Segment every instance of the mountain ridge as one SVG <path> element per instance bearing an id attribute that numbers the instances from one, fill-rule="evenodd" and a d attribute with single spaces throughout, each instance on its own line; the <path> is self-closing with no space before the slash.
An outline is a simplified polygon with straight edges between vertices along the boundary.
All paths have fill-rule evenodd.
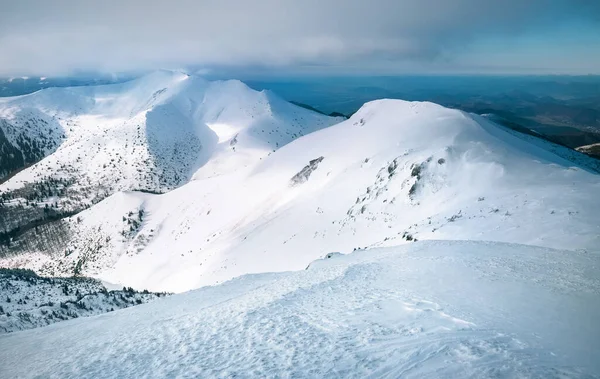
<path id="1" fill-rule="evenodd" d="M 14 146 L 12 134 L 0 141 L 0 163 L 31 145 L 52 135 L 57 136 L 43 148 L 38 148 L 30 159 L 17 160 L 7 178 L 0 186 L 0 215 L 3 244 L 14 244 L 10 249 L 0 247 L 0 255 L 5 256 L 19 250 L 11 238 L 29 225 L 37 225 L 44 220 L 52 221 L 86 209 L 118 191 L 138 190 L 157 193 L 167 192 L 189 181 L 195 176 L 214 176 L 257 161 L 298 136 L 334 123 L 336 119 L 321 116 L 279 100 L 273 95 L 255 91 L 238 81 L 210 82 L 198 77 L 172 71 L 160 71 L 129 82 L 99 86 L 45 89 L 28 95 L 0 100 L 0 117 L 8 123 L 31 125 L 26 143 Z M 45 234 L 69 235 L 69 229 L 65 223 L 48 223 Z M 31 109 L 47 118 L 32 118 L 22 111 Z M 53 130 L 45 124 L 57 125 L 61 132 L 49 133 Z M 3 131 L 14 134 L 17 129 L 11 126 Z M 230 166 L 218 164 L 222 159 Z"/>
<path id="2" fill-rule="evenodd" d="M 21 265 L 52 275 L 69 275 L 79 266 L 84 274 L 136 288 L 178 292 L 220 282 L 248 273 L 302 269 L 311 261 L 331 251 L 342 251 L 392 245 L 426 239 L 469 239 L 511 242 L 565 249 L 595 249 L 600 235 L 594 221 L 600 209 L 592 194 L 600 189 L 600 179 L 594 168 L 595 160 L 574 151 L 510 130 L 481 117 L 429 103 L 382 100 L 368 103 L 348 120 L 307 134 L 247 165 L 241 165 L 229 155 L 213 158 L 204 166 L 209 172 L 163 195 L 132 193 L 115 195 L 63 222 L 75 233 L 64 246 L 68 254 L 32 254 L 4 260 L 4 264 Z M 213 126 L 222 139 L 221 147 L 230 148 L 237 132 Z M 294 181 L 300 172 L 303 180 Z"/>

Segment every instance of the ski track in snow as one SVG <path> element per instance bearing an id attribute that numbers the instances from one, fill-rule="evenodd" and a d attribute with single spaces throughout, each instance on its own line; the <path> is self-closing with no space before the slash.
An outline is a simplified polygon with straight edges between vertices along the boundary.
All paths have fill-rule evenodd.
<path id="1" fill-rule="evenodd" d="M 0 337 L 0 377 L 91 377 L 114 378 L 139 377 L 360 377 L 419 378 L 428 377 L 517 378 L 595 377 L 599 371 L 600 337 L 596 322 L 600 316 L 600 277 L 598 273 L 600 255 L 488 242 L 430 241 L 390 248 L 374 249 L 314 262 L 305 271 L 244 276 L 218 286 L 208 287 L 125 310 Z"/>

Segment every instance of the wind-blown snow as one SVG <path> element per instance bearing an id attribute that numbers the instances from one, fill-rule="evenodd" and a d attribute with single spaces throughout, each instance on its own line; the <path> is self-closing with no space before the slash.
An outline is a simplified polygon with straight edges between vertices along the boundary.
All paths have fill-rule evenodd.
<path id="1" fill-rule="evenodd" d="M 368 250 L 315 262 L 305 271 L 244 276 L 218 286 L 209 287 L 108 314 L 64 322 L 39 329 L 0 336 L 0 377 L 95 377 L 100 378 L 177 377 L 452 377 L 471 378 L 523 377 L 538 378 L 593 377 L 599 373 L 600 336 L 597 321 L 600 317 L 600 256 L 596 253 L 575 252 L 489 242 L 429 241 L 396 247 Z"/>

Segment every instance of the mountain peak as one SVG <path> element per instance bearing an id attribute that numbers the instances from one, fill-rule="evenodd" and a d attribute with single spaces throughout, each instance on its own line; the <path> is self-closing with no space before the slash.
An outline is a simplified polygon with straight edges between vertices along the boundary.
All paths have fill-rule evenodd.
<path id="1" fill-rule="evenodd" d="M 6 169 L 0 173 L 0 190 L 6 198 L 16 199 L 8 203 L 0 203 L 3 225 L 0 233 L 11 233 L 23 226 L 65 217 L 79 212 L 120 191 L 139 191 L 163 193 L 183 185 L 191 180 L 230 174 L 251 166 L 294 139 L 318 129 L 334 124 L 337 120 L 294 106 L 283 101 L 273 104 L 261 93 L 251 89 L 239 81 L 210 82 L 200 77 L 174 71 L 160 70 L 128 82 L 111 85 L 47 89 L 31 95 L 12 98 L 0 103 L 0 161 L 7 162 Z M 26 217 L 17 216 L 22 207 L 27 208 Z M 46 192 L 46 187 L 57 188 Z"/>
<path id="2" fill-rule="evenodd" d="M 7 180 L 0 189 L 17 199 L 6 206 L 10 217 L 22 205 L 35 217 L 46 214 L 62 220 L 47 227 L 64 239 L 38 265 L 47 273 L 66 275 L 83 259 L 80 269 L 90 275 L 135 287 L 179 291 L 232 278 L 243 273 L 298 269 L 327 252 L 390 245 L 425 239 L 479 239 L 565 248 L 588 248 L 600 243 L 592 221 L 600 211 L 594 203 L 581 207 L 581 200 L 596 192 L 600 181 L 581 154 L 502 127 L 484 118 L 430 103 L 385 99 L 367 103 L 348 120 L 335 119 L 295 106 L 268 92 L 256 92 L 237 80 L 209 82 L 200 77 L 162 70 L 129 83 L 80 89 L 57 89 L 53 101 L 80 99 L 50 109 L 51 102 L 36 115 L 25 110 L 38 105 L 29 98 L 1 104 L 0 113 L 6 115 L 8 135 L 24 128 L 27 121 L 31 130 L 48 130 L 52 124 L 58 138 L 44 151 L 42 159 Z M 8 232 L 36 220 L 13 218 L 6 222 Z M 87 248 L 100 236 L 105 242 L 91 254 Z M 36 254 L 40 251 L 28 247 L 19 253 Z M 55 193 L 45 190 L 50 183 L 61 190 Z M 43 233 L 33 228 L 26 233 Z M 119 191 L 133 191 L 118 197 Z M 551 216 L 545 204 L 552 204 Z"/>

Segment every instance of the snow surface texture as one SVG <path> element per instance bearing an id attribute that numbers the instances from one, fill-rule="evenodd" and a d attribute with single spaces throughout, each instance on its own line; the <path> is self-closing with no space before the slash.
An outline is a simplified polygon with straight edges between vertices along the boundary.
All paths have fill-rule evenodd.
<path id="1" fill-rule="evenodd" d="M 130 289 L 108 291 L 102 283 L 97 280 L 88 278 L 50 278 L 40 277 L 28 270 L 0 270 L 0 334 L 10 332 L 38 327 L 69 319 L 100 314 L 152 301 L 166 294 L 161 293 L 139 292 Z"/>
<path id="2" fill-rule="evenodd" d="M 425 239 L 491 240 L 574 250 L 596 250 L 600 244 L 600 181 L 595 160 L 577 152 L 503 128 L 483 118 L 429 103 L 414 103 L 395 100 L 369 102 L 349 120 L 295 140 L 256 164 L 208 178 L 200 178 L 163 195 L 119 193 L 65 221 L 78 232 L 68 241 L 67 253 L 50 257 L 37 254 L 2 260 L 0 264 L 25 266 L 51 275 L 71 275 L 78 266 L 83 274 L 123 285 L 159 291 L 179 292 L 224 281 L 243 274 L 303 269 L 311 261 L 331 251 L 350 252 L 357 248 L 389 246 Z"/>
<path id="3" fill-rule="evenodd" d="M 172 377 L 283 377 L 496 378 L 500 377 L 555 378 L 593 377 L 600 373 L 600 331 L 597 322 L 600 317 L 600 255 L 502 243 L 447 241 L 423 241 L 412 244 L 357 252 L 315 262 L 305 271 L 244 276 L 223 284 L 169 297 L 156 302 L 85 319 L 70 320 L 43 328 L 0 336 L 0 377 L 86 377 L 109 378 Z"/>

